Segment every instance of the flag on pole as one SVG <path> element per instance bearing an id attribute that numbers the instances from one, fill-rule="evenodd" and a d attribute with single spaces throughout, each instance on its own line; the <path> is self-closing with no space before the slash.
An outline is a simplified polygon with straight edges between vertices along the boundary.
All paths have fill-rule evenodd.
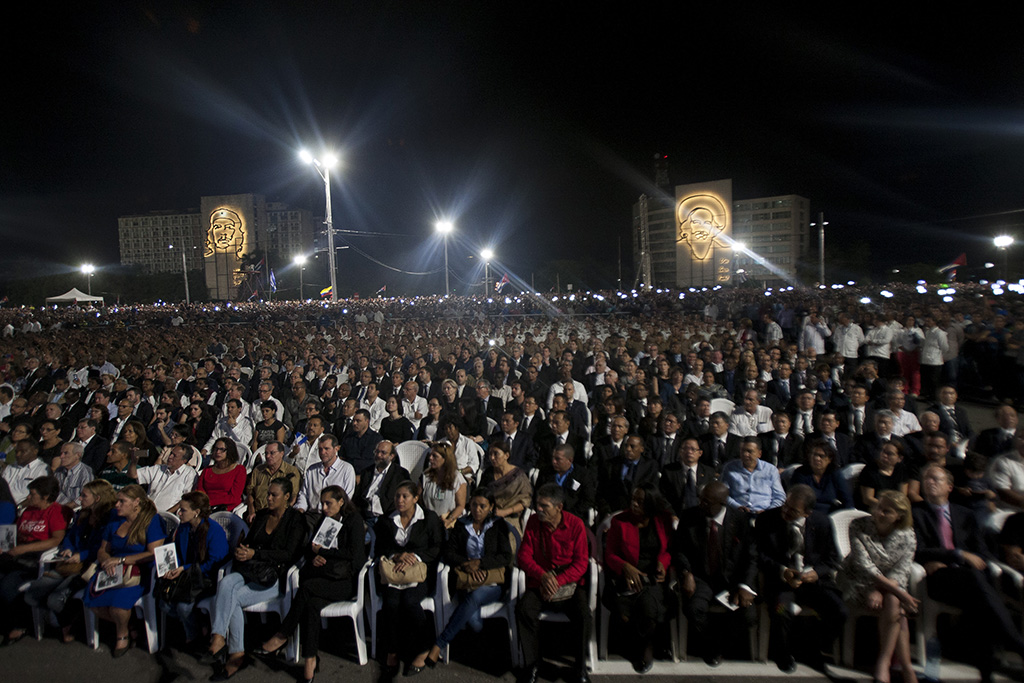
<path id="1" fill-rule="evenodd" d="M 276 293 L 278 289 L 277 284 L 276 276 L 272 268 L 270 271 L 270 286 L 271 292 Z"/>
<path id="2" fill-rule="evenodd" d="M 495 292 L 500 292 L 503 287 L 510 282 L 508 275 L 505 273 L 500 281 L 496 282 L 495 287 Z"/>
<path id="3" fill-rule="evenodd" d="M 329 285 L 320 291 L 320 296 L 322 297 L 326 297 L 330 296 L 332 291 L 332 287 Z"/>
<path id="4" fill-rule="evenodd" d="M 375 295 L 386 293 L 386 284 L 376 291 Z"/>
<path id="5" fill-rule="evenodd" d="M 264 259 L 262 259 L 252 268 L 253 272 L 261 272 L 264 264 Z"/>
<path id="6" fill-rule="evenodd" d="M 961 253 L 954 261 L 938 269 L 938 272 L 946 274 L 948 281 L 955 281 L 957 276 L 957 268 L 967 266 L 966 253 Z"/>

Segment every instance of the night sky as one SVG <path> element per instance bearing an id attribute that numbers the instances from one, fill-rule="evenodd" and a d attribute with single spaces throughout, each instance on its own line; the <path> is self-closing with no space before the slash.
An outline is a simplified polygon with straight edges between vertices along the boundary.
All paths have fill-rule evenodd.
<path id="1" fill-rule="evenodd" d="M 653 185 L 652 155 L 669 154 L 672 184 L 732 177 L 735 199 L 796 192 L 811 199 L 812 212 L 824 211 L 836 245 L 867 239 L 880 268 L 913 261 L 948 262 L 963 250 L 972 264 L 994 259 L 990 236 L 1007 230 L 1022 239 L 1020 181 L 1024 167 L 1024 45 L 1007 18 L 878 13 L 846 6 L 830 15 L 778 14 L 763 6 L 695 7 L 693 3 L 618 3 L 376 2 L 126 2 L 105 9 L 43 5 L 9 22 L 0 192 L 3 274 L 12 276 L 60 272 L 87 260 L 105 265 L 118 263 L 117 217 L 153 209 L 197 209 L 201 195 L 254 192 L 323 213 L 323 184 L 295 155 L 304 143 L 317 153 L 328 145 L 344 158 L 334 189 L 335 227 L 405 235 L 353 238 L 354 245 L 389 265 L 412 271 L 437 270 L 442 262 L 432 223 L 442 216 L 455 220 L 459 236 L 451 243 L 452 271 L 469 280 L 476 262 L 465 258 L 483 246 L 494 246 L 500 266 L 525 279 L 553 259 L 583 259 L 595 266 L 592 285 L 611 284 L 621 237 L 626 277 L 631 280 L 630 205 Z M 351 251 L 341 252 L 342 265 L 364 292 L 400 279 Z M 442 279 L 415 280 L 435 292 Z"/>

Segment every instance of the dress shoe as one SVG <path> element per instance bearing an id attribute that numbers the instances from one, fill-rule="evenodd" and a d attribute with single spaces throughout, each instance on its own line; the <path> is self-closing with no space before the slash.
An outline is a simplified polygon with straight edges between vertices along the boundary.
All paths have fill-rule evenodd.
<path id="1" fill-rule="evenodd" d="M 222 662 L 226 654 L 226 645 L 216 652 L 212 652 L 208 650 L 199 658 L 199 663 L 205 665 L 214 665 Z"/>
<path id="2" fill-rule="evenodd" d="M 592 683 L 588 672 L 585 668 L 578 672 L 577 676 L 573 680 L 577 683 Z"/>
<path id="3" fill-rule="evenodd" d="M 287 642 L 277 648 L 273 650 L 267 650 L 261 647 L 254 650 L 253 655 L 261 657 L 268 657 L 281 655 L 287 644 Z"/>
<path id="4" fill-rule="evenodd" d="M 646 660 L 644 659 L 638 659 L 633 663 L 633 667 L 635 672 L 641 674 L 645 674 L 651 671 L 653 667 L 653 659 Z"/>
<path id="5" fill-rule="evenodd" d="M 538 669 L 535 665 L 522 670 L 517 680 L 520 683 L 537 683 L 538 677 Z"/>
<path id="6" fill-rule="evenodd" d="M 784 673 L 789 674 L 794 674 L 797 670 L 797 664 L 795 659 L 792 655 L 779 659 L 776 663 L 778 669 Z"/>
<path id="7" fill-rule="evenodd" d="M 407 677 L 411 677 L 417 675 L 425 670 L 426 666 L 420 667 L 410 663 L 406 665 L 404 676 Z"/>
<path id="8" fill-rule="evenodd" d="M 715 668 L 719 667 L 722 663 L 722 659 L 721 655 L 709 655 L 704 657 L 704 662 L 710 667 Z"/>

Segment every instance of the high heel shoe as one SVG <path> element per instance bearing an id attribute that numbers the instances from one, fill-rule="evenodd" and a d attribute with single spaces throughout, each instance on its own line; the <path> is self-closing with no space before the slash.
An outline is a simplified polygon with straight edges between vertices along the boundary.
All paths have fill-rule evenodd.
<path id="1" fill-rule="evenodd" d="M 315 679 L 316 674 L 320 672 L 320 657 L 321 656 L 317 655 L 316 660 L 316 664 L 313 676 L 307 679 L 303 679 L 304 683 L 313 683 Z"/>
<path id="2" fill-rule="evenodd" d="M 124 647 L 115 647 L 112 651 L 112 658 L 119 658 L 125 655 L 130 648 L 130 638 L 128 635 L 116 638 L 116 644 L 127 643 Z"/>
<path id="3" fill-rule="evenodd" d="M 277 648 L 273 650 L 267 650 L 263 648 L 258 648 L 253 651 L 253 655 L 261 657 L 277 656 L 281 655 L 288 643 L 286 642 Z"/>
<path id="4" fill-rule="evenodd" d="M 215 652 L 212 652 L 208 650 L 198 659 L 199 663 L 205 665 L 213 665 L 221 663 L 226 653 L 226 645 Z"/>
<path id="5" fill-rule="evenodd" d="M 226 681 L 247 667 L 249 663 L 249 658 L 244 656 L 243 656 L 235 670 L 229 673 L 227 669 L 227 664 L 217 672 L 212 675 L 209 679 L 212 682 Z"/>

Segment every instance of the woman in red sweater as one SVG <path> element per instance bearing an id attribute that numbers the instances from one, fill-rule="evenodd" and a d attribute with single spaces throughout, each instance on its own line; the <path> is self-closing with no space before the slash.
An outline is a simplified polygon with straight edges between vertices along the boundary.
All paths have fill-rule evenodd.
<path id="1" fill-rule="evenodd" d="M 212 464 L 203 470 L 197 483 L 196 490 L 204 492 L 209 498 L 212 511 L 226 510 L 231 511 L 241 503 L 247 475 L 245 468 L 238 464 L 239 457 L 235 442 L 226 438 L 219 438 L 214 443 L 212 450 Z"/>
<path id="2" fill-rule="evenodd" d="M 650 670 L 653 664 L 654 640 L 658 624 L 664 622 L 671 612 L 668 607 L 671 593 L 666 587 L 666 576 L 672 560 L 668 550 L 672 527 L 667 504 L 655 486 L 645 485 L 634 489 L 629 509 L 618 514 L 613 518 L 605 539 L 605 567 L 608 572 L 603 599 L 605 606 L 624 622 L 628 622 L 628 631 L 632 641 L 629 655 L 637 672 L 644 673 Z"/>

